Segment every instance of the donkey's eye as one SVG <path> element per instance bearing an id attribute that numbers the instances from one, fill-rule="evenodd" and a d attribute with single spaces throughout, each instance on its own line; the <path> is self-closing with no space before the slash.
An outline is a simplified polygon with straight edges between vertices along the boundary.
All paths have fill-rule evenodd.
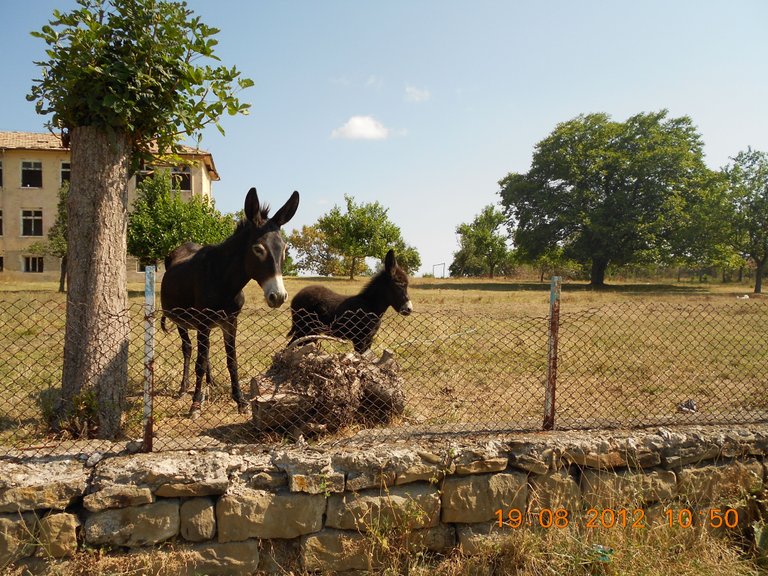
<path id="1" fill-rule="evenodd" d="M 259 244 L 253 244 L 252 247 L 253 252 L 257 257 L 262 258 L 266 257 L 267 251 L 267 250 L 263 245 Z"/>

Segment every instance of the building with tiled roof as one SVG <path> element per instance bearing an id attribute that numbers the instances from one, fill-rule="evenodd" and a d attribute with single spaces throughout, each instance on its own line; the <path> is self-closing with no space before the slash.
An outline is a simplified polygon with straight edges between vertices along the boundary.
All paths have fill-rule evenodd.
<path id="1" fill-rule="evenodd" d="M 59 188 L 70 176 L 70 152 L 60 136 L 52 133 L 0 132 L 0 279 L 58 279 L 60 268 L 60 259 L 46 255 L 41 255 L 30 249 L 34 244 L 47 240 L 48 231 L 56 219 Z M 196 196 L 211 197 L 212 182 L 219 180 L 212 155 L 206 151 L 184 146 L 180 155 L 184 161 L 184 166 L 155 166 L 137 175 L 141 178 L 154 169 L 167 169 L 173 173 L 180 185 L 182 197 L 189 198 Z M 128 182 L 129 207 L 133 204 L 136 194 L 136 176 Z M 134 259 L 129 258 L 129 272 L 140 270 Z"/>

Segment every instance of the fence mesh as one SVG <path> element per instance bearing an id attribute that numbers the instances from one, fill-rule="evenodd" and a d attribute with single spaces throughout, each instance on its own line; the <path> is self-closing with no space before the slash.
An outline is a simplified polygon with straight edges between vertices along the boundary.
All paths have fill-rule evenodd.
<path id="1" fill-rule="evenodd" d="M 160 311 L 147 316 L 144 305 L 137 303 L 128 308 L 131 330 L 123 427 L 124 439 L 140 442 L 145 434 L 144 412 L 146 384 L 151 377 L 153 450 L 277 441 L 287 434 L 318 432 L 307 425 L 310 413 L 338 414 L 348 402 L 373 394 L 373 408 L 352 425 L 341 419 L 320 431 L 337 438 L 357 434 L 408 434 L 418 432 L 456 432 L 542 429 L 547 378 L 549 318 L 519 312 L 485 314 L 462 310 L 418 311 L 406 317 L 387 311 L 373 339 L 371 357 L 363 361 L 352 352 L 352 343 L 327 340 L 300 354 L 300 361 L 312 357 L 332 372 L 312 374 L 290 388 L 278 364 L 285 361 L 291 323 L 290 310 L 249 310 L 238 317 L 237 354 L 240 384 L 250 410 L 241 414 L 233 398 L 221 329 L 212 329 L 209 345 L 210 384 L 203 379 L 205 398 L 198 417 L 190 417 L 197 351 L 193 334 L 189 392 L 179 395 L 183 369 L 181 341 L 175 327 L 166 332 L 160 328 Z M 588 308 L 560 308 L 555 428 L 637 427 L 681 423 L 742 423 L 768 420 L 768 396 L 765 389 L 768 364 L 768 306 L 759 300 L 730 303 L 614 303 Z M 49 427 L 61 389 L 65 315 L 64 299 L 56 295 L 14 298 L 11 293 L 0 304 L 0 454 L 44 453 L 82 442 L 71 429 L 52 433 Z M 371 375 L 371 366 L 384 366 L 395 383 L 395 391 L 383 392 Z M 283 411 L 283 425 L 268 425 L 275 411 Z M 387 349 L 392 359 L 382 364 L 380 358 Z M 147 348 L 148 325 L 154 333 Z"/>

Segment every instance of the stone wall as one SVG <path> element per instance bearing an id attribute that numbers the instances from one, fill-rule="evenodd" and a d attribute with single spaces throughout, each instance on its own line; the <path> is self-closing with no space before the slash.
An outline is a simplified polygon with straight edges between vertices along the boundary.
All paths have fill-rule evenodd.
<path id="1" fill-rule="evenodd" d="M 560 510 L 560 521 L 585 522 L 587 510 L 645 510 L 650 523 L 663 506 L 694 511 L 694 522 L 707 521 L 698 511 L 730 507 L 737 509 L 741 526 L 750 522 L 749 498 L 765 492 L 768 426 L 752 425 L 743 427 L 695 427 L 622 432 L 591 431 L 419 439 L 365 446 L 308 447 L 303 446 L 166 453 L 0 460 L 0 568 L 11 562 L 33 565 L 73 556 L 79 549 L 104 547 L 113 552 L 144 550 L 170 543 L 183 552 L 191 573 L 244 574 L 289 568 L 342 571 L 372 569 L 380 561 L 376 538 L 387 531 L 408 534 L 408 547 L 445 552 L 457 547 L 470 554 L 480 544 L 512 529 L 498 526 L 498 511 L 525 510 L 533 524 L 550 522 L 550 514 Z"/>

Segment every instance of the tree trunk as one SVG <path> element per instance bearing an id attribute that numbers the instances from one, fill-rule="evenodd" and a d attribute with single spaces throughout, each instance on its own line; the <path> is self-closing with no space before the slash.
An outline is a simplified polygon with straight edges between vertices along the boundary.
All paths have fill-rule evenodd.
<path id="1" fill-rule="evenodd" d="M 593 257 L 590 275 L 590 285 L 594 287 L 603 287 L 604 285 L 605 274 L 608 264 L 607 258 Z"/>
<path id="2" fill-rule="evenodd" d="M 58 293 L 64 293 L 66 289 L 67 265 L 67 256 L 65 255 L 61 258 L 60 267 L 60 273 Z"/>
<path id="3" fill-rule="evenodd" d="M 762 280 L 767 258 L 765 258 L 758 262 L 755 271 L 755 281 L 754 294 L 761 294 L 762 288 Z"/>
<path id="4" fill-rule="evenodd" d="M 127 200 L 127 186 L 130 145 L 124 133 L 111 134 L 94 127 L 78 127 L 71 131 L 71 186 L 67 204 L 69 225 L 67 274 L 69 284 L 68 288 L 61 405 L 57 415 L 61 426 L 78 406 L 95 406 L 95 414 L 79 414 L 95 418 L 99 438 L 115 438 L 119 432 L 127 380 L 129 324 L 128 319 L 126 266 Z"/>

